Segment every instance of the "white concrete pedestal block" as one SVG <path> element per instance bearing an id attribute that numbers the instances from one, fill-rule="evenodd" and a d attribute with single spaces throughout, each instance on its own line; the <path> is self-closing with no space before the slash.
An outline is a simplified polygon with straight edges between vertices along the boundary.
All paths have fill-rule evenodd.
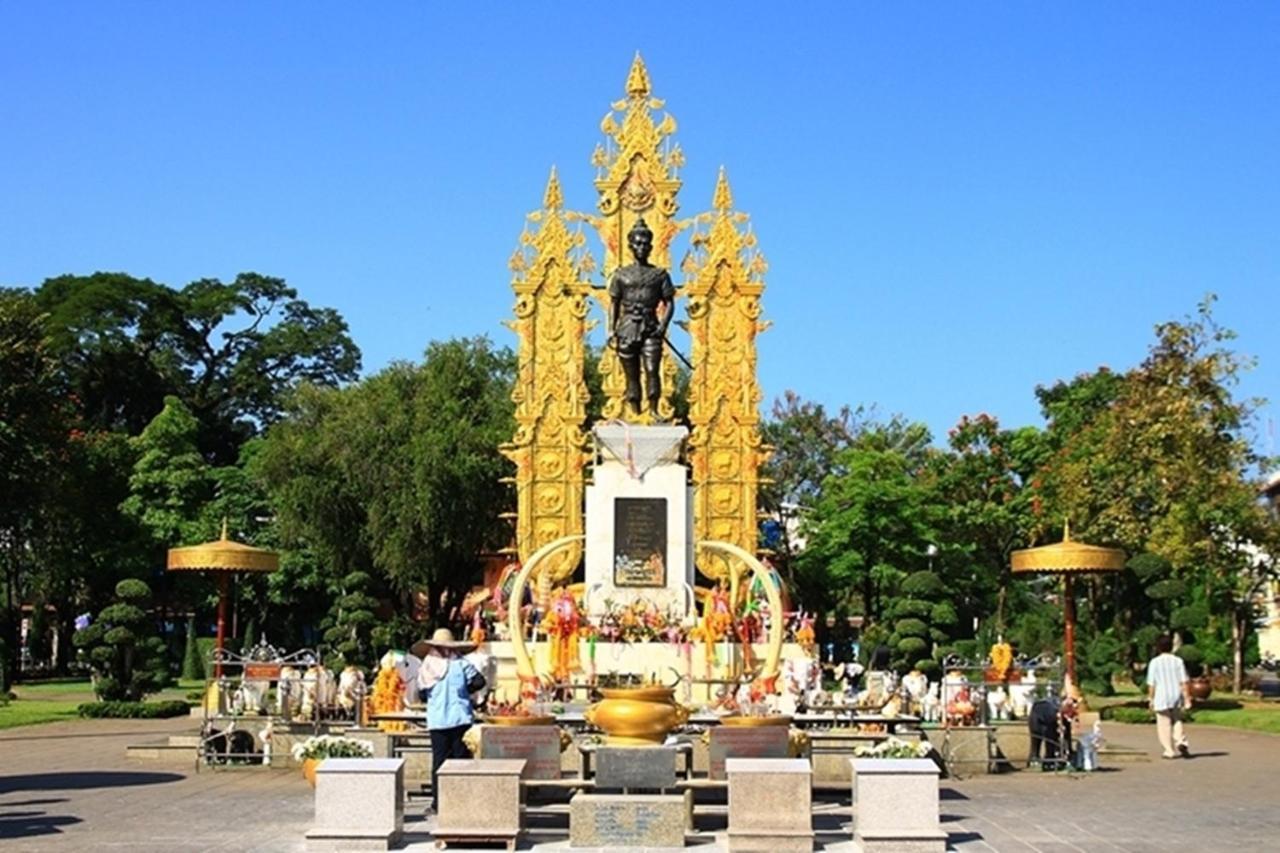
<path id="1" fill-rule="evenodd" d="M 947 836 L 939 824 L 938 766 L 930 759 L 890 759 L 850 758 L 853 779 L 854 839 L 864 853 L 945 853 Z"/>
<path id="2" fill-rule="evenodd" d="M 689 612 L 693 576 L 692 519 L 692 490 L 688 484 L 688 468 L 679 461 L 688 432 L 686 427 L 600 424 L 593 429 L 598 455 L 585 496 L 585 576 L 588 613 L 598 615 L 604 611 L 606 599 L 625 607 L 638 600 L 653 604 L 663 611 Z M 652 540 L 642 550 L 634 539 L 638 524 L 653 529 L 660 520 L 662 531 L 653 530 Z M 661 559 L 662 571 L 626 568 L 638 561 L 645 564 Z M 626 523 L 634 517 L 637 524 Z"/>
<path id="3" fill-rule="evenodd" d="M 725 769 L 728 780 L 728 849 L 733 853 L 784 851 L 812 851 L 814 844 L 811 811 L 812 771 L 809 761 L 804 759 L 766 758 L 762 759 L 730 758 L 725 760 Z"/>
<path id="4" fill-rule="evenodd" d="M 438 842 L 505 842 L 512 847 L 521 830 L 520 816 L 521 776 L 526 766 L 525 759 L 451 759 L 444 762 L 438 773 L 439 791 L 439 811 L 434 835 Z"/>
<path id="5" fill-rule="evenodd" d="M 316 768 L 315 817 L 313 828 L 306 833 L 307 851 L 343 851 L 386 850 L 400 841 L 403 829 L 404 760 L 397 758 L 329 758 Z"/>

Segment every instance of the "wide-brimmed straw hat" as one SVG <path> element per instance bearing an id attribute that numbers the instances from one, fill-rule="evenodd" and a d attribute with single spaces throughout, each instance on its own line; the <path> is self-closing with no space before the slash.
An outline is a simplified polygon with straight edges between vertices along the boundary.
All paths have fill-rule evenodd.
<path id="1" fill-rule="evenodd" d="M 451 630 L 447 628 L 437 628 L 431 638 L 417 641 L 410 649 L 410 653 L 416 657 L 423 658 L 433 648 L 447 650 L 462 654 L 466 654 L 476 649 L 477 645 L 473 642 L 461 641 L 456 640 Z"/>

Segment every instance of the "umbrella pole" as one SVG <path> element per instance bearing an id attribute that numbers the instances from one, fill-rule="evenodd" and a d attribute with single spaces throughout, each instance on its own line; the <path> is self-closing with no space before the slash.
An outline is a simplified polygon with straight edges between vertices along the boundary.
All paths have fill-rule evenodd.
<path id="1" fill-rule="evenodd" d="M 1076 617 L 1072 575 L 1068 571 L 1064 576 L 1064 626 L 1065 664 L 1066 674 L 1072 686 L 1078 686 L 1076 682 L 1075 629 Z"/>
<path id="2" fill-rule="evenodd" d="M 219 594 L 216 639 L 215 666 L 214 675 L 217 680 L 222 678 L 222 654 L 224 646 L 228 589 L 228 573 L 219 571 Z"/>

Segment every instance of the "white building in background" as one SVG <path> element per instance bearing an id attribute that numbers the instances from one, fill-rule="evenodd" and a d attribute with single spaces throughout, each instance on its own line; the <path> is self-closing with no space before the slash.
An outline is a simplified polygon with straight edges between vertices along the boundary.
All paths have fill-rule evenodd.
<path id="1" fill-rule="evenodd" d="M 1258 641 L 1260 653 L 1265 657 L 1269 655 L 1280 660 L 1280 583 L 1272 579 L 1267 585 L 1262 594 L 1260 604 L 1261 613 L 1258 623 Z M 1280 471 L 1276 471 L 1267 481 L 1263 488 L 1263 492 L 1275 513 L 1280 517 Z"/>

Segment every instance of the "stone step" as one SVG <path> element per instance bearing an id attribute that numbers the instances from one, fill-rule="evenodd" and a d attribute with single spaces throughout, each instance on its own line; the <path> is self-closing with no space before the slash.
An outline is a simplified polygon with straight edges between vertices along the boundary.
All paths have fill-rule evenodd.
<path id="1" fill-rule="evenodd" d="M 201 744 L 201 738 L 199 734 L 190 734 L 188 735 L 170 735 L 168 738 L 168 745 L 172 747 L 183 747 L 193 749 L 197 749 Z"/>
<path id="2" fill-rule="evenodd" d="M 126 746 L 126 757 L 131 759 L 146 760 L 161 760 L 190 762 L 195 760 L 197 756 L 197 750 L 195 746 L 181 745 L 174 745 L 164 742 L 137 744 Z"/>

